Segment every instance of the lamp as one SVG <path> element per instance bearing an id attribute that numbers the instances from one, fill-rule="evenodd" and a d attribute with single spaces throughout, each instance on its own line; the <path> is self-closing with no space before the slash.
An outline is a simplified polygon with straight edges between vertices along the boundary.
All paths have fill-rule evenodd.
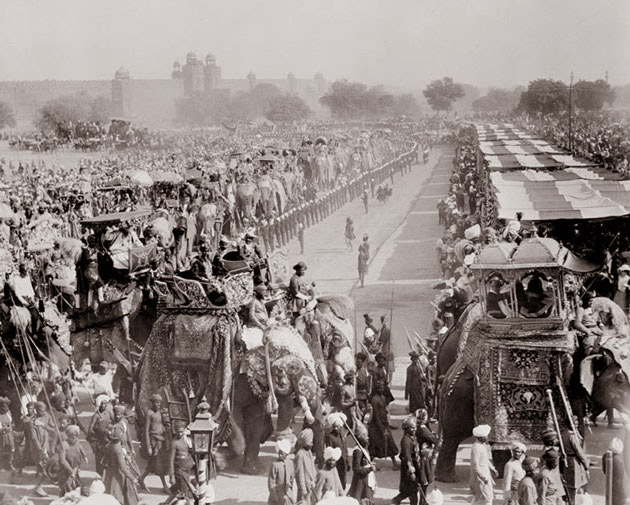
<path id="1" fill-rule="evenodd" d="M 213 434 L 218 425 L 212 418 L 212 416 L 209 412 L 210 406 L 204 399 L 198 406 L 198 411 L 193 422 L 189 426 L 189 430 L 191 435 L 193 454 L 200 456 L 209 454 L 213 444 Z"/>

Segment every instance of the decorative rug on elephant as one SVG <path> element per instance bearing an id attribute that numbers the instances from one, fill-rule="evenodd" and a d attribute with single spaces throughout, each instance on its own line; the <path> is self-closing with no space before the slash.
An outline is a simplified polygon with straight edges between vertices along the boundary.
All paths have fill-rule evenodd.
<path id="1" fill-rule="evenodd" d="M 511 441 L 517 440 L 527 444 L 532 449 L 541 448 L 541 433 L 554 425 L 545 391 L 551 387 L 557 414 L 562 417 L 564 410 L 561 397 L 555 383 L 555 376 L 561 373 L 558 369 L 557 351 L 542 346 L 506 346 L 494 341 L 491 346 L 488 342 L 479 349 L 479 366 L 475 389 L 475 423 L 480 424 L 489 424 L 492 429 L 489 437 L 494 449 L 508 449 Z"/>
<path id="2" fill-rule="evenodd" d="M 230 432 L 227 418 L 229 414 L 229 402 L 232 380 L 232 340 L 237 328 L 237 323 L 232 313 L 198 316 L 182 314 L 169 314 L 161 316 L 155 323 L 143 352 L 140 373 L 140 389 L 138 403 L 143 410 L 150 406 L 150 396 L 166 387 L 174 399 L 185 402 L 186 396 L 192 395 L 191 406 L 193 413 L 197 402 L 205 395 L 214 416 L 221 426 L 220 433 L 215 434 L 218 442 Z"/>
<path id="3" fill-rule="evenodd" d="M 273 368 L 276 364 L 291 365 L 289 369 L 298 365 L 306 367 L 310 374 L 316 376 L 314 360 L 308 346 L 301 336 L 293 327 L 283 324 L 279 324 L 269 327 L 265 332 L 268 342 L 269 361 Z M 245 355 L 247 366 L 247 379 L 254 393 L 259 399 L 267 396 L 269 389 L 265 365 L 264 346 L 249 352 Z M 287 360 L 286 356 L 296 358 L 295 360 Z M 295 370 L 290 370 L 291 374 L 295 376 Z"/>
<path id="4" fill-rule="evenodd" d="M 237 307 L 248 304 L 251 302 L 254 285 L 252 273 L 248 271 L 235 274 L 229 274 L 224 277 L 222 282 L 225 295 L 228 302 L 228 306 L 233 307 Z"/>

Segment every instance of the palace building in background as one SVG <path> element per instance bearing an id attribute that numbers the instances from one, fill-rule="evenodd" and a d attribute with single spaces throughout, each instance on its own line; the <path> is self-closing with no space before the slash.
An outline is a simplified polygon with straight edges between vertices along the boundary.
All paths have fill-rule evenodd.
<path id="1" fill-rule="evenodd" d="M 266 83 L 273 84 L 285 92 L 300 96 L 316 115 L 323 112 L 318 99 L 326 92 L 327 83 L 321 73 L 316 73 L 312 79 L 300 79 L 290 73 L 284 79 L 259 79 L 252 71 L 243 79 L 224 79 L 213 54 L 208 53 L 203 61 L 192 52 L 188 52 L 184 66 L 174 61 L 170 79 L 134 79 L 128 70 L 121 67 L 116 71 L 112 80 L 91 80 L 69 81 L 50 80 L 36 81 L 0 81 L 0 101 L 4 101 L 14 110 L 19 130 L 30 130 L 35 128 L 39 108 L 49 101 L 60 96 L 84 93 L 93 96 L 111 97 L 113 105 L 112 116 L 131 119 L 134 123 L 152 128 L 169 128 L 174 126 L 175 116 L 175 104 L 177 99 L 199 93 L 211 94 L 226 99 L 237 93 L 251 91 L 257 84 Z"/>

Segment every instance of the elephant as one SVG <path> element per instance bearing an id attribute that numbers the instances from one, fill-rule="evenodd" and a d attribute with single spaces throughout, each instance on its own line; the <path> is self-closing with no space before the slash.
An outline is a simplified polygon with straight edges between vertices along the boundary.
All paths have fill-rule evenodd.
<path id="1" fill-rule="evenodd" d="M 216 238 L 215 222 L 218 212 L 218 206 L 214 203 L 204 203 L 199 209 L 196 216 L 197 232 L 197 240 L 204 236 L 209 237 L 213 242 Z"/>
<path id="2" fill-rule="evenodd" d="M 246 372 L 236 375 L 234 382 L 234 430 L 242 434 L 245 447 L 241 472 L 246 473 L 258 473 L 263 470 L 258 459 L 260 445 L 273 433 L 270 404 L 275 396 L 277 403 L 277 425 L 275 430 L 281 437 L 291 431 L 290 425 L 293 417 L 295 403 L 305 411 L 305 425 L 312 429 L 314 434 L 314 447 L 317 463 L 322 465 L 324 444 L 323 417 L 321 391 L 316 375 L 314 359 L 309 347 L 293 327 L 282 323 L 267 328 L 264 333 L 267 344 L 250 349 L 245 353 L 241 367 Z M 274 396 L 270 393 L 269 376 L 273 383 Z M 306 412 L 310 412 L 311 419 Z"/>
<path id="3" fill-rule="evenodd" d="M 236 204 L 242 218 L 246 218 L 250 221 L 254 215 L 261 197 L 259 188 L 255 182 L 242 182 L 237 185 L 235 194 Z"/>
<path id="4" fill-rule="evenodd" d="M 475 399 L 479 398 L 478 389 L 479 378 L 464 356 L 470 350 L 476 348 L 485 331 L 480 322 L 482 316 L 479 304 L 471 304 L 465 310 L 438 347 L 438 375 L 442 374 L 443 378 L 439 391 L 439 419 L 443 442 L 437 461 L 435 474 L 437 480 L 445 482 L 455 482 L 457 478 L 455 467 L 457 449 L 460 443 L 471 436 L 475 421 Z M 630 346 L 630 340 L 622 335 L 616 338 L 608 338 L 608 348 L 602 347 L 601 352 L 582 360 L 575 355 L 566 353 L 558 359 L 558 369 L 555 374 L 563 378 L 562 383 L 566 387 L 569 402 L 575 414 L 584 414 L 578 407 L 587 403 L 580 398 L 581 392 L 576 390 L 575 384 L 585 377 L 584 366 L 591 372 L 591 382 L 583 385 L 593 406 L 593 413 L 601 413 L 604 409 L 612 407 L 624 412 L 630 412 L 630 385 L 628 381 L 628 366 L 619 356 L 626 355 L 622 352 L 614 352 L 612 344 Z M 625 326 L 628 321 L 623 321 L 621 327 Z"/>
<path id="5" fill-rule="evenodd" d="M 241 359 L 235 358 L 235 341 L 241 329 L 238 317 L 234 311 L 226 309 L 205 314 L 168 313 L 158 317 L 142 354 L 137 376 L 138 387 L 136 409 L 139 414 L 139 423 L 143 423 L 143 414 L 150 405 L 151 394 L 162 394 L 168 402 L 171 417 L 188 420 L 190 411 L 205 397 L 219 426 L 215 434 L 215 443 L 226 441 L 236 451 L 244 450 L 242 472 L 257 473 L 263 469 L 258 460 L 260 446 L 273 432 L 269 402 L 275 396 L 278 410 L 277 432 L 289 432 L 295 402 L 310 410 L 314 420 L 309 427 L 313 428 L 319 461 L 323 456 L 323 427 L 320 389 L 315 374 L 314 360 L 306 344 L 294 328 L 279 323 L 265 330 L 265 346 L 254 346 L 244 352 Z M 272 376 L 274 396 L 270 395 L 268 373 Z"/>
<path id="6" fill-rule="evenodd" d="M 335 371 L 342 378 L 347 372 L 355 370 L 354 349 L 354 329 L 351 322 L 354 315 L 354 305 L 351 299 L 344 295 L 323 295 L 317 297 L 306 306 L 305 312 L 296 319 L 295 326 L 307 342 L 316 361 L 320 381 L 326 383 L 329 372 Z"/>

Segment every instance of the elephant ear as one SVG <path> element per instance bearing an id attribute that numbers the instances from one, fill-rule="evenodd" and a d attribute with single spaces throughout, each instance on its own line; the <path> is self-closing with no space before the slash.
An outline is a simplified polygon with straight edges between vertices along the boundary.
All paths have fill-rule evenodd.
<path id="1" fill-rule="evenodd" d="M 630 379 L 630 338 L 624 335 L 622 336 L 606 335 L 605 333 L 600 342 L 600 348 L 610 354 L 616 363 L 620 366 L 621 370 L 626 376 L 627 379 Z"/>
<path id="2" fill-rule="evenodd" d="M 583 360 L 580 365 L 580 383 L 588 393 L 590 396 L 592 393 L 593 387 L 595 379 L 594 368 L 594 361 L 600 357 L 599 355 L 591 355 Z"/>

